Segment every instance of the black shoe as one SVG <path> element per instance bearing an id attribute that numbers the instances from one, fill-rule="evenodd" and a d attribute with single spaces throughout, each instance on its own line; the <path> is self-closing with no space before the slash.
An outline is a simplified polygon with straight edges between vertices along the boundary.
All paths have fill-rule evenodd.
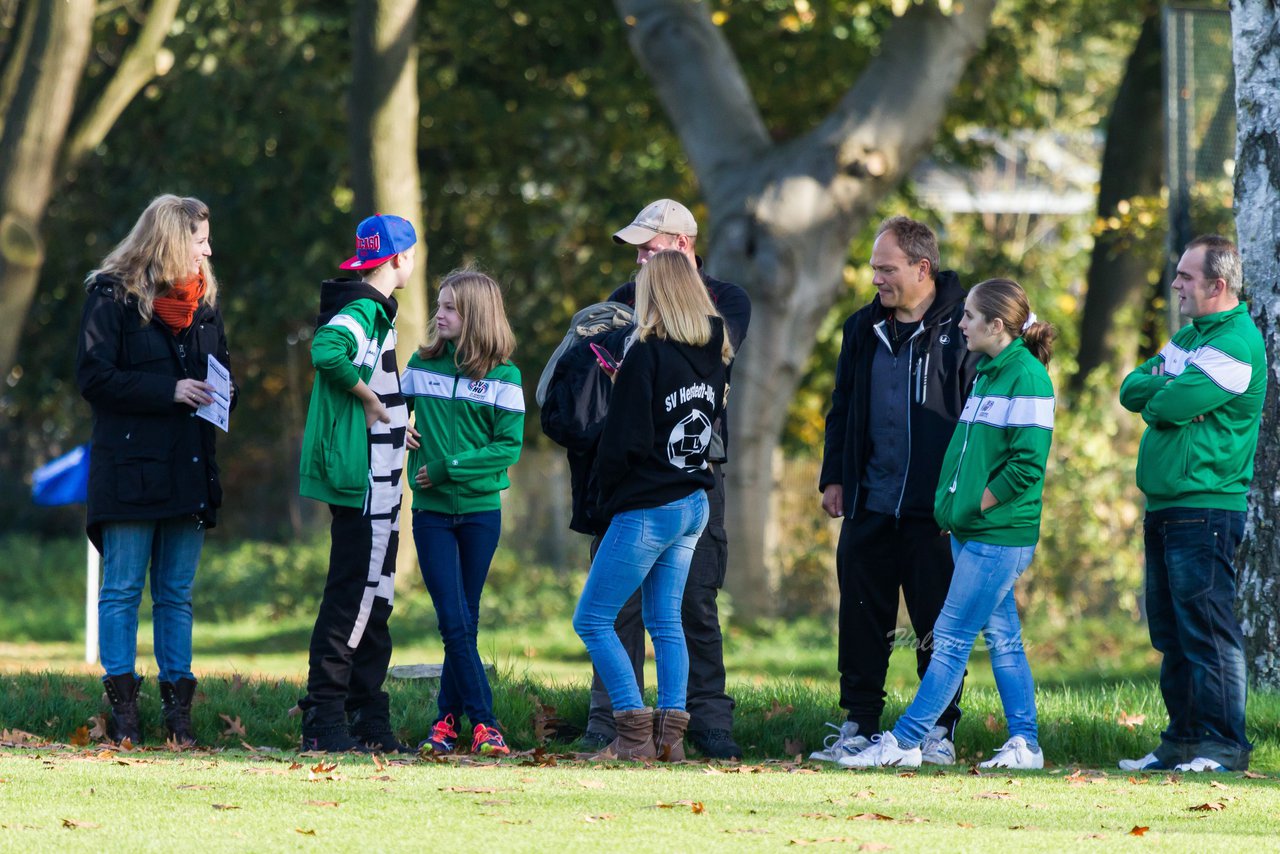
<path id="1" fill-rule="evenodd" d="M 137 702 L 139 688 L 143 679 L 132 673 L 107 676 L 103 678 L 104 689 L 111 707 L 111 719 L 108 725 L 108 738 L 122 745 L 127 741 L 134 746 L 140 746 L 143 742 L 140 726 Z"/>
<path id="2" fill-rule="evenodd" d="M 576 742 L 576 751 L 581 752 L 598 753 L 614 741 L 614 736 L 605 734 L 587 729 Z"/>
<path id="3" fill-rule="evenodd" d="M 730 730 L 712 728 L 704 730 L 688 730 L 687 736 L 692 745 L 706 758 L 716 759 L 737 760 L 742 759 L 742 751 L 740 747 L 734 740 Z"/>
<path id="4" fill-rule="evenodd" d="M 314 729 L 304 728 L 301 741 L 301 752 L 336 753 L 362 753 L 367 754 L 373 752 L 370 748 L 353 738 L 345 725 L 336 725 L 327 727 L 319 727 Z"/>
<path id="5" fill-rule="evenodd" d="M 344 753 L 348 752 L 367 753 L 373 752 L 351 736 L 342 702 L 337 701 L 307 708 L 303 713 L 301 747 L 302 752 Z"/>
<path id="6" fill-rule="evenodd" d="M 376 711 L 368 712 L 361 710 L 353 714 L 350 729 L 352 738 L 376 753 L 414 753 L 411 747 L 399 741 L 386 714 L 380 714 Z"/>
<path id="7" fill-rule="evenodd" d="M 163 714 L 166 730 L 170 739 L 180 746 L 187 747 L 195 747 L 196 741 L 191 721 L 191 707 L 197 683 L 194 679 L 183 678 L 174 683 L 159 681 Z"/>

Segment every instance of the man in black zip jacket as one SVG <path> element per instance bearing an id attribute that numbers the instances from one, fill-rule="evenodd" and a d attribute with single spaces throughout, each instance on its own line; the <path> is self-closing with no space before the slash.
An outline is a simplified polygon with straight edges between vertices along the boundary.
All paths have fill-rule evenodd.
<path id="1" fill-rule="evenodd" d="M 713 465 L 714 484 L 708 493 L 710 515 L 708 524 L 695 549 L 682 603 L 682 620 L 690 661 L 686 707 L 690 715 L 688 738 L 706 758 L 741 759 L 742 751 L 732 736 L 734 701 L 726 692 L 726 677 L 717 603 L 718 591 L 723 587 L 727 566 L 728 549 L 724 523 L 725 497 L 723 464 L 727 459 L 727 415 L 716 421 L 708 459 Z M 707 276 L 694 247 L 698 226 L 691 212 L 681 203 L 663 198 L 644 207 L 630 225 L 613 234 L 614 243 L 635 246 L 639 266 L 659 251 L 675 249 L 686 255 L 699 271 L 713 303 L 724 319 L 730 342 L 737 353 L 746 336 L 751 314 L 751 302 L 744 288 Z M 644 635 L 639 592 L 623 608 L 616 622 L 617 633 L 632 660 L 638 683 L 643 689 Z M 594 672 L 585 746 L 604 746 L 613 740 L 614 724 L 608 695 Z M 635 306 L 635 281 L 619 286 L 607 299 Z M 732 365 L 725 372 L 729 381 Z"/>
<path id="2" fill-rule="evenodd" d="M 844 517 L 836 557 L 840 594 L 838 654 L 841 703 L 849 718 L 814 759 L 836 762 L 865 748 L 871 735 L 879 732 L 887 667 L 895 638 L 900 586 L 906 603 L 916 640 L 918 675 L 923 676 L 930 661 L 932 629 L 948 592 L 953 568 L 949 537 L 934 522 L 934 498 L 942 460 L 974 378 L 977 357 L 969 353 L 959 327 L 966 293 L 954 271 L 939 271 L 937 239 L 926 225 L 898 215 L 880 225 L 871 258 L 877 297 L 846 320 L 831 407 L 826 420 L 824 455 L 819 481 L 823 510 L 831 517 Z M 923 745 L 924 761 L 940 765 L 954 763 L 953 729 L 960 716 L 959 691 Z"/>

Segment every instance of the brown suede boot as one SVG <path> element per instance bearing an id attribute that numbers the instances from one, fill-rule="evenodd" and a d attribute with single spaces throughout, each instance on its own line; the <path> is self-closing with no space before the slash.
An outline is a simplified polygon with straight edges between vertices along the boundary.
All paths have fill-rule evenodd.
<path id="1" fill-rule="evenodd" d="M 656 759 L 656 753 L 653 740 L 653 708 L 646 707 L 641 709 L 613 713 L 617 733 L 617 737 L 601 752 L 588 757 L 589 761 L 626 760 L 639 761 Z"/>
<path id="2" fill-rule="evenodd" d="M 684 735 L 691 716 L 687 712 L 671 709 L 657 709 L 654 718 L 654 733 L 653 737 L 658 760 L 666 762 L 683 762 L 686 758 L 684 747 Z"/>

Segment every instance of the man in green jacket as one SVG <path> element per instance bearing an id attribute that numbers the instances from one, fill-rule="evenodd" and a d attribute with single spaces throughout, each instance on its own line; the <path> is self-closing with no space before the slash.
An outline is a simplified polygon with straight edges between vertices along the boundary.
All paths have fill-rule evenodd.
<path id="1" fill-rule="evenodd" d="M 1246 674 L 1242 632 L 1234 614 L 1235 582 L 1234 555 L 1241 540 L 1266 387 L 1266 355 L 1262 337 L 1241 300 L 1242 264 L 1235 245 L 1220 236 L 1201 236 L 1190 242 L 1180 260 L 1173 286 L 1181 313 L 1192 320 L 1154 357 L 1133 370 L 1121 385 L 1120 402 L 1147 422 L 1137 464 L 1137 484 L 1147 497 L 1145 529 L 1147 619 L 1153 646 L 1163 654 L 1160 683 L 1170 721 L 1156 750 L 1141 759 L 1120 761 L 1121 770 L 1235 771 L 1247 769 L 1252 746 L 1245 735 Z"/>

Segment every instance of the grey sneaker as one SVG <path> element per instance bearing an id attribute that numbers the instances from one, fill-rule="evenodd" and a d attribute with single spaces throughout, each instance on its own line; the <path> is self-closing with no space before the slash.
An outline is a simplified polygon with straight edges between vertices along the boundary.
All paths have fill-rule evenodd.
<path id="1" fill-rule="evenodd" d="M 1189 772 L 1199 773 L 1208 772 L 1222 772 L 1226 770 L 1224 766 L 1216 761 L 1205 757 L 1196 757 L 1188 762 L 1176 765 L 1174 769 L 1175 771 L 1184 773 Z"/>
<path id="2" fill-rule="evenodd" d="M 858 724 L 851 721 L 845 721 L 841 726 L 829 722 L 825 725 L 837 731 L 824 739 L 824 749 L 811 753 L 809 759 L 818 761 L 838 763 L 840 759 L 855 755 L 868 747 L 870 743 L 868 738 L 858 734 Z"/>
<path id="3" fill-rule="evenodd" d="M 938 765 L 954 765 L 956 760 L 956 752 L 954 744 L 948 736 L 948 732 L 945 727 L 935 726 L 925 738 L 921 745 L 922 761 L 927 764 Z"/>

